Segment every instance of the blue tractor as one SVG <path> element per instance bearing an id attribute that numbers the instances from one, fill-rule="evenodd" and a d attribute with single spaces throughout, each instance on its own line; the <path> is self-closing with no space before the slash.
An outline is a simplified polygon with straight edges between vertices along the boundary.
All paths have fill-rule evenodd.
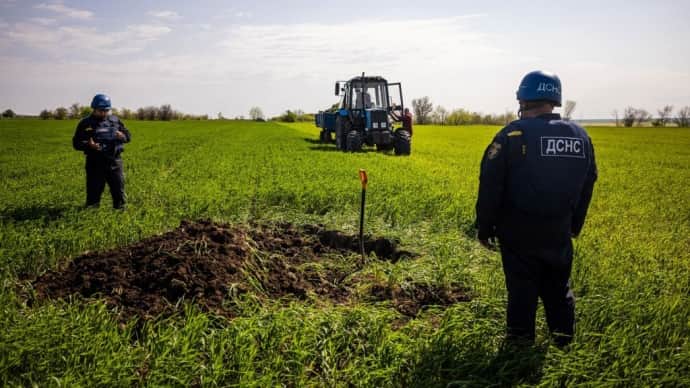
<path id="1" fill-rule="evenodd" d="M 394 123 L 400 123 L 402 118 L 403 106 L 402 88 L 400 83 L 388 83 L 386 79 L 379 76 L 367 76 L 363 74 L 346 81 L 338 81 L 335 85 L 335 95 L 340 97 L 340 101 L 327 111 L 319 111 L 315 117 L 316 126 L 321 128 L 320 139 L 322 143 L 335 143 L 337 149 L 348 152 L 356 152 L 361 150 L 363 145 L 376 146 L 377 150 L 386 151 L 393 149 L 396 155 L 409 155 L 411 151 L 411 135 L 408 130 L 401 128 L 394 129 Z M 398 91 L 397 96 L 391 96 L 390 90 Z"/>

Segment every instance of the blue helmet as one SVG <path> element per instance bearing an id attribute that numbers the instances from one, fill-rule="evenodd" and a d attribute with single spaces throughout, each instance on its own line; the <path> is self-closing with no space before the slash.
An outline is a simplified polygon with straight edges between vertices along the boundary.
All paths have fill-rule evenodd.
<path id="1" fill-rule="evenodd" d="M 562 99 L 561 94 L 561 83 L 559 77 L 555 74 L 538 70 L 530 72 L 524 76 L 516 93 L 518 101 L 533 101 L 542 100 L 554 102 L 556 106 L 560 107 Z"/>
<path id="2" fill-rule="evenodd" d="M 97 95 L 93 97 L 91 104 L 91 108 L 94 109 L 111 109 L 111 101 L 109 97 L 103 94 L 97 94 Z"/>

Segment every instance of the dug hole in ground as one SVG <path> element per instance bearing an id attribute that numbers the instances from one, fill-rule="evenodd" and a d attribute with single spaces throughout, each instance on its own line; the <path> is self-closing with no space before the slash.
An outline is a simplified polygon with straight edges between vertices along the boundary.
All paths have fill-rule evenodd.
<path id="1" fill-rule="evenodd" d="M 292 300 L 326 300 L 335 304 L 347 304 L 359 302 L 388 303 L 404 316 L 413 317 L 428 305 L 446 306 L 470 299 L 469 289 L 459 284 L 444 290 L 424 283 L 402 288 L 398 285 L 379 282 L 372 276 L 358 274 L 367 263 L 359 255 L 359 237 L 327 229 L 320 225 L 297 226 L 289 223 L 234 225 L 201 220 L 181 222 L 178 228 L 132 245 L 102 252 L 88 252 L 74 259 L 64 268 L 48 272 L 32 281 L 35 292 L 26 298 L 29 305 L 52 299 L 101 299 L 117 311 L 120 321 L 135 317 L 146 320 L 180 311 L 181 302 L 191 302 L 207 312 L 229 318 L 238 316 L 238 299 L 249 292 L 261 298 Z M 390 238 L 364 236 L 364 244 L 368 259 L 390 261 L 413 260 L 419 255 L 398 249 L 399 242 Z"/>

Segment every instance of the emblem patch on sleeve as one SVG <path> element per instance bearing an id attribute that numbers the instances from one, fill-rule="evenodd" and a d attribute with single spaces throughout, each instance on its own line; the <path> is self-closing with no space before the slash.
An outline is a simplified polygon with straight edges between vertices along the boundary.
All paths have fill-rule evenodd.
<path id="1" fill-rule="evenodd" d="M 493 142 L 487 151 L 487 158 L 491 160 L 496 158 L 499 154 L 501 150 L 502 147 L 500 143 L 494 142 Z"/>

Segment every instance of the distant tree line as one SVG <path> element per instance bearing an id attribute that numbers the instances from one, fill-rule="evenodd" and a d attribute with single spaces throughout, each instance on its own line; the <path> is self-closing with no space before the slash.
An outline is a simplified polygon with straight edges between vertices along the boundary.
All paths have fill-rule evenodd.
<path id="1" fill-rule="evenodd" d="M 441 106 L 434 108 L 429 98 L 427 96 L 411 101 L 417 124 L 459 125 L 472 124 L 505 125 L 518 118 L 513 112 L 508 111 L 503 114 L 485 114 L 474 112 L 461 108 L 450 111 Z M 624 110 L 623 117 L 619 119 L 618 110 L 613 111 L 617 126 L 631 127 L 635 125 L 640 126 L 650 124 L 655 127 L 663 127 L 673 123 L 680 127 L 690 127 L 690 105 L 682 108 L 673 116 L 673 106 L 667 105 L 657 111 L 657 117 L 653 116 L 646 110 L 629 106 Z M 563 114 L 564 120 L 570 120 L 577 102 L 568 100 L 565 104 Z"/>
<path id="2" fill-rule="evenodd" d="M 673 105 L 667 105 L 662 108 L 657 110 L 657 118 L 653 117 L 650 113 L 643 109 L 629 106 L 624 109 L 622 117 L 619 117 L 619 113 L 616 109 L 612 113 L 615 119 L 616 126 L 632 127 L 633 125 L 642 126 L 648 123 L 655 127 L 664 127 L 674 122 L 679 127 L 690 127 L 690 106 L 686 106 L 678 110 L 675 116 L 673 114 Z"/>
<path id="3" fill-rule="evenodd" d="M 159 107 L 153 106 L 141 107 L 137 109 L 117 108 L 112 109 L 112 113 L 124 120 L 147 120 L 151 121 L 156 120 L 162 121 L 181 120 L 208 120 L 208 115 L 196 115 L 186 114 L 173 109 L 168 103 Z M 53 110 L 45 109 L 39 113 L 39 118 L 46 120 L 51 119 L 61 120 L 68 119 L 79 119 L 88 116 L 91 112 L 90 106 L 83 106 L 77 103 L 73 103 L 69 108 L 59 107 Z"/>
<path id="4" fill-rule="evenodd" d="M 505 125 L 518 118 L 513 112 L 506 112 L 502 114 L 483 114 L 479 112 L 474 112 L 461 108 L 449 110 L 439 105 L 434 109 L 433 105 L 428 96 L 411 100 L 416 123 L 421 124 L 454 125 L 480 124 L 491 125 Z"/>
<path id="5" fill-rule="evenodd" d="M 461 108 L 449 110 L 439 105 L 434 108 L 429 96 L 412 100 L 412 106 L 417 124 L 456 125 L 478 124 L 493 125 L 504 125 L 518 118 L 513 112 L 508 111 L 502 114 L 484 114 Z M 621 117 L 617 109 L 612 112 L 617 126 L 631 127 L 635 125 L 642 126 L 650 124 L 655 127 L 662 127 L 672 124 L 682 127 L 690 127 L 690 106 L 683 107 L 673 114 L 674 106 L 667 105 L 657 111 L 656 118 L 644 109 L 629 106 L 624 109 Z M 196 115 L 186 114 L 173 109 L 168 103 L 159 107 L 153 106 L 141 107 L 137 109 L 129 109 L 125 108 L 113 109 L 112 113 L 125 120 L 158 120 L 162 121 L 179 120 L 209 120 L 208 114 Z M 59 120 L 84 118 L 92 112 L 90 107 L 74 103 L 69 108 L 59 107 L 53 110 L 45 109 L 40 112 L 38 117 L 42 119 L 52 119 Z M 309 122 L 314 121 L 314 114 L 306 113 L 300 109 L 286 111 L 281 115 L 271 118 L 272 121 L 291 122 Z M 263 122 L 266 118 L 261 108 L 255 106 L 249 110 L 249 119 Z M 569 120 L 576 105 L 574 101 L 566 101 L 563 114 L 564 119 Z M 0 115 L 3 119 L 20 117 L 11 109 L 6 109 Z M 245 116 L 239 116 L 234 118 L 241 121 Z M 218 118 L 225 119 L 219 111 Z"/>
<path id="6" fill-rule="evenodd" d="M 293 110 L 288 110 L 282 115 L 271 118 L 272 121 L 289 122 L 313 122 L 315 118 L 314 114 L 306 113 L 300 109 Z"/>

